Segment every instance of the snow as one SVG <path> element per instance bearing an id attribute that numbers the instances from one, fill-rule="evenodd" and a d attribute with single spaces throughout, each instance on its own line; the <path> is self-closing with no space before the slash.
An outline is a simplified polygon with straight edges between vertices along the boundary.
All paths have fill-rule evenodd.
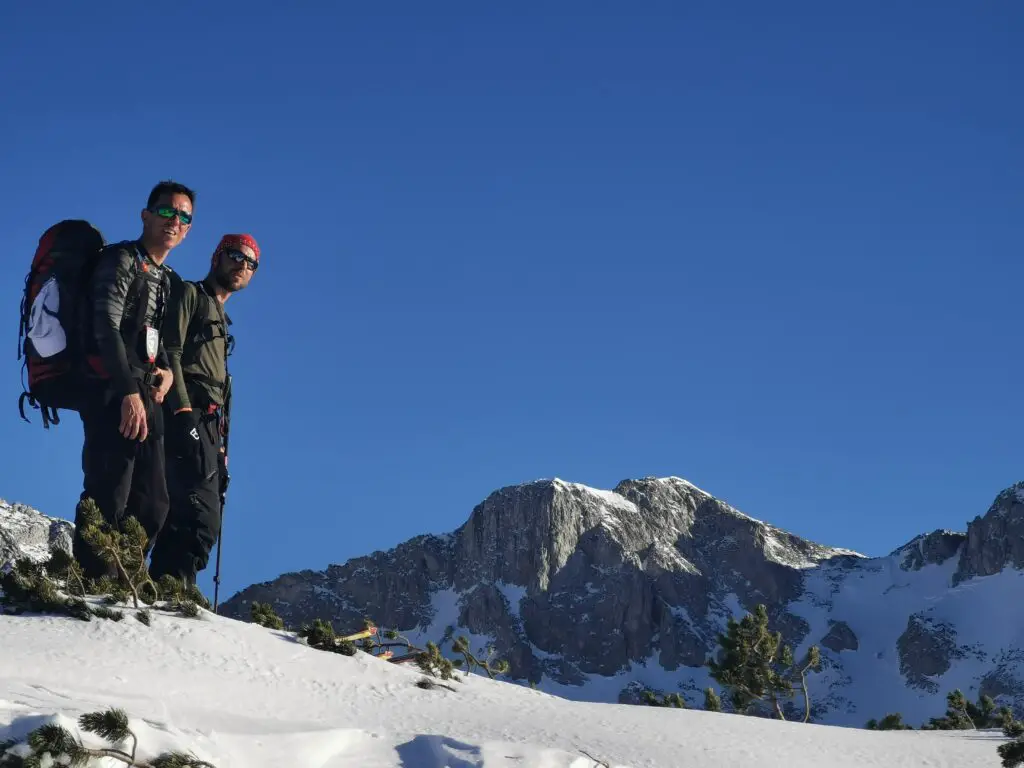
<path id="1" fill-rule="evenodd" d="M 639 512 L 635 504 L 614 491 L 598 489 L 579 484 L 572 484 L 572 486 L 581 490 L 597 498 L 606 506 L 612 509 L 629 514 L 637 515 Z"/>
<path id="2" fill-rule="evenodd" d="M 594 488 L 580 483 L 569 482 L 557 478 L 552 482 L 558 489 L 573 491 L 587 495 L 597 501 L 604 523 L 610 526 L 617 526 L 622 523 L 617 515 L 630 515 L 635 517 L 639 515 L 639 511 L 636 505 L 621 495 L 613 491 Z"/>
<path id="3" fill-rule="evenodd" d="M 814 568 L 818 563 L 799 556 L 795 550 L 785 546 L 776 538 L 770 528 L 766 528 L 763 549 L 766 558 L 770 561 L 800 569 Z"/>
<path id="4" fill-rule="evenodd" d="M 432 618 L 429 624 L 421 627 L 415 632 L 406 634 L 411 641 L 422 646 L 429 640 L 439 641 L 441 635 L 450 627 L 458 627 L 460 610 L 459 602 L 463 594 L 453 589 L 449 588 L 435 591 L 431 597 L 430 613 Z"/>
<path id="5" fill-rule="evenodd" d="M 520 604 L 522 600 L 526 595 L 526 588 L 518 585 L 510 584 L 499 581 L 495 585 L 507 600 L 509 604 L 509 614 L 517 619 L 520 619 Z"/>
<path id="6" fill-rule="evenodd" d="M 950 766 L 981 768 L 998 764 L 995 749 L 1003 737 L 990 732 L 883 733 L 692 711 L 570 701 L 521 686 L 474 676 L 455 685 L 457 692 L 417 689 L 418 669 L 390 664 L 362 653 L 350 658 L 309 648 L 290 635 L 203 612 L 197 620 L 154 612 L 151 628 L 128 616 L 120 622 L 97 619 L 87 623 L 64 617 L 0 616 L 0 740 L 22 737 L 42 723 L 54 719 L 75 732 L 78 715 L 111 706 L 125 707 L 140 741 L 140 757 L 149 758 L 163 750 L 182 749 L 221 768 L 514 768 L 594 768 L 581 749 L 617 768 L 735 768 L 747 766 L 810 768 Z M 117 764 L 108 759 L 95 765 L 110 768 Z"/>
<path id="7" fill-rule="evenodd" d="M 653 549 L 656 556 L 660 559 L 663 564 L 669 565 L 673 565 L 682 571 L 691 574 L 700 575 L 700 570 L 692 563 L 680 554 L 679 550 L 671 544 L 662 540 L 656 540 L 653 545 Z"/>
<path id="8" fill-rule="evenodd" d="M 676 476 L 667 476 L 669 477 L 656 478 L 658 482 L 672 484 L 681 484 L 690 490 L 690 491 L 698 493 L 710 498 L 715 498 L 712 494 L 700 488 L 683 478 Z"/>
<path id="9" fill-rule="evenodd" d="M 867 719 L 901 711 L 905 721 L 916 726 L 944 713 L 944 694 L 958 687 L 970 698 L 977 699 L 980 681 L 1005 653 L 1024 646 L 1024 606 L 1018 598 L 1024 585 L 1024 572 L 1009 568 L 997 574 L 971 579 L 952 587 L 952 577 L 959 560 L 954 557 L 939 565 L 928 565 L 918 571 L 900 569 L 901 554 L 864 562 L 842 574 L 828 565 L 809 573 L 803 598 L 788 605 L 788 611 L 805 619 L 811 627 L 798 655 L 829 632 L 829 618 L 845 621 L 858 639 L 858 650 L 836 653 L 822 649 L 838 666 L 812 678 L 812 692 L 821 697 L 830 681 L 850 677 L 854 683 L 840 691 L 848 705 L 830 714 L 829 721 L 844 725 L 862 725 Z M 933 622 L 947 622 L 956 630 L 955 644 L 963 655 L 952 659 L 948 671 L 932 680 L 938 687 L 934 694 L 909 686 L 901 673 L 897 642 L 913 613 Z M 877 691 L 886 691 L 885 702 L 879 702 Z"/>

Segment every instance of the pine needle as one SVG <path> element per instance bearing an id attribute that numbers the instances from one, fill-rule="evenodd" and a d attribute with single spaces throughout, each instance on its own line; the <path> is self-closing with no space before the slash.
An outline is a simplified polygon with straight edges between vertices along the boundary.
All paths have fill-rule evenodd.
<path id="1" fill-rule="evenodd" d="M 79 718 L 79 726 L 89 732 L 94 733 L 111 742 L 119 743 L 127 739 L 130 734 L 127 712 L 116 707 L 102 712 L 95 712 L 84 714 Z"/>

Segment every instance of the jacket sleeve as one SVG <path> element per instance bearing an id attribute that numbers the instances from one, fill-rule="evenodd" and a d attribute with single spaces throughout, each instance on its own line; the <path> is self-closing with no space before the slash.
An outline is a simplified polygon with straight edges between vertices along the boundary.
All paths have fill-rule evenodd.
<path id="1" fill-rule="evenodd" d="M 181 359 L 189 325 L 196 308 L 197 298 L 195 286 L 191 283 L 180 280 L 174 280 L 169 296 L 165 321 L 163 339 L 171 373 L 173 377 L 173 383 L 166 400 L 172 412 L 192 408 L 186 387 L 181 365 Z"/>
<path id="2" fill-rule="evenodd" d="M 139 392 L 138 386 L 131 372 L 121 331 L 128 290 L 134 276 L 134 255 L 126 248 L 112 248 L 102 252 L 92 276 L 92 299 L 93 333 L 104 369 L 109 373 L 114 393 L 122 397 Z"/>
<path id="3" fill-rule="evenodd" d="M 168 370 L 170 365 L 169 360 L 162 337 L 161 337 L 155 361 L 156 366 L 163 369 Z"/>

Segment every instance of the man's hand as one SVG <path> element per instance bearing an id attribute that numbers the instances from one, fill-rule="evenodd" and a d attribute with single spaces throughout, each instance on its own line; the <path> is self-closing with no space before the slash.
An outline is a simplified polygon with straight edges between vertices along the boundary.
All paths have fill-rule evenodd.
<path id="1" fill-rule="evenodd" d="M 199 433 L 200 415 L 197 411 L 188 409 L 176 412 L 173 416 L 168 445 L 172 456 L 188 467 L 198 476 L 203 475 L 203 459 Z"/>
<path id="2" fill-rule="evenodd" d="M 156 382 L 156 386 L 152 387 L 154 401 L 159 404 L 163 402 L 173 383 L 173 374 L 169 369 L 157 368 L 155 372 Z"/>
<path id="3" fill-rule="evenodd" d="M 148 426 L 146 412 L 140 393 L 132 393 L 122 398 L 121 411 L 121 421 L 119 427 L 120 433 L 126 438 L 132 440 L 137 439 L 141 442 L 145 440 L 148 435 Z"/>

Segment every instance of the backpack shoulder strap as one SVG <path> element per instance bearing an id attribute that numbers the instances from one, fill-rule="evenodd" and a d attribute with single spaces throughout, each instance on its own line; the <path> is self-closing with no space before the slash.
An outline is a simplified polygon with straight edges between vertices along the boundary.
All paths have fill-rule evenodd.
<path id="1" fill-rule="evenodd" d="M 230 377 L 227 367 L 227 359 L 233 352 L 235 340 L 229 329 L 232 324 L 232 320 L 224 308 L 210 292 L 204 282 L 198 284 L 197 288 L 201 295 L 205 296 L 214 308 L 214 314 L 222 315 L 224 319 L 222 331 L 226 346 L 225 357 L 225 373 Z"/>
<path id="2" fill-rule="evenodd" d="M 133 291 L 137 291 L 139 287 L 139 281 L 142 276 L 142 269 L 143 257 L 135 242 L 128 240 L 108 244 L 101 248 L 99 252 L 100 257 L 104 256 L 111 253 L 124 252 L 128 254 L 130 258 L 131 281 L 129 284 L 129 294 Z"/>
<path id="3" fill-rule="evenodd" d="M 137 267 L 141 260 L 141 254 L 137 246 L 135 241 L 126 240 L 107 244 L 100 249 L 100 253 L 106 253 L 114 251 L 124 251 L 132 256 Z"/>
<path id="4" fill-rule="evenodd" d="M 195 310 L 189 320 L 183 341 L 191 342 L 195 347 L 221 337 L 229 337 L 227 326 L 219 321 L 210 324 L 204 321 L 211 316 L 219 317 L 222 311 L 218 306 L 217 299 L 211 295 L 203 281 L 183 281 L 184 284 L 190 285 L 195 289 L 197 302 Z M 231 322 L 224 314 L 227 324 Z"/>
<path id="5" fill-rule="evenodd" d="M 198 341 L 203 329 L 198 327 L 204 312 L 200 311 L 201 305 L 212 300 L 205 288 L 202 281 L 182 281 L 191 285 L 195 290 L 197 302 L 196 309 L 193 313 L 188 324 L 187 337 L 189 340 Z"/>

